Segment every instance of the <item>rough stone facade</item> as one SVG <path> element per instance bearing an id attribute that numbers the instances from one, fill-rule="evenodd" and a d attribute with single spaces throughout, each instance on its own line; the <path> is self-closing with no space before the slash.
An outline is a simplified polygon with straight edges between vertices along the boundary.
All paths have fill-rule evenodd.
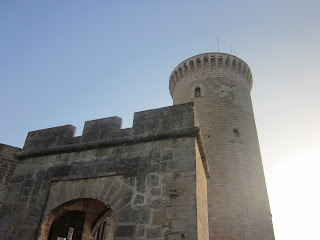
<path id="1" fill-rule="evenodd" d="M 48 239 L 50 228 L 63 213 L 74 210 L 87 212 L 82 239 L 95 239 L 99 225 L 106 219 L 113 222 L 112 228 L 107 235 L 114 239 L 208 239 L 209 234 L 207 212 L 207 179 L 210 175 L 199 130 L 195 125 L 193 104 L 184 104 L 171 107 L 135 113 L 132 129 L 121 129 L 121 118 L 114 117 L 86 122 L 82 136 L 74 137 L 75 128 L 70 125 L 30 132 L 27 137 L 23 150 L 14 155 L 20 160 L 10 181 L 8 193 L 0 213 L 0 239 Z"/>
<path id="2" fill-rule="evenodd" d="M 138 239 L 178 240 L 183 239 L 198 240 L 274 240 L 271 216 L 250 95 L 252 84 L 252 76 L 248 65 L 240 59 L 232 55 L 220 53 L 207 53 L 192 57 L 179 64 L 171 74 L 169 88 L 175 106 L 135 113 L 132 128 L 121 129 L 122 122 L 119 116 L 85 122 L 82 136 L 74 137 L 75 127 L 70 125 L 29 132 L 23 150 L 0 144 L 0 205 L 0 240 L 34 239 L 51 240 L 74 233 L 74 239 L 95 240 L 115 239 L 119 240 Z"/>
<path id="3" fill-rule="evenodd" d="M 9 179 L 10 179 L 13 173 L 17 163 L 17 159 L 13 156 L 16 152 L 21 151 L 21 150 L 22 149 L 9 146 L 2 144 L 0 144 L 0 209 L 7 193 L 9 183 Z"/>
<path id="4" fill-rule="evenodd" d="M 273 228 L 265 181 L 250 94 L 252 86 L 252 75 L 247 63 L 232 55 L 221 53 L 206 53 L 189 58 L 178 65 L 171 74 L 169 89 L 175 105 L 188 102 L 194 102 L 198 120 L 200 126 L 212 177 L 208 181 L 209 234 L 211 240 L 252 239 L 274 239 Z"/>

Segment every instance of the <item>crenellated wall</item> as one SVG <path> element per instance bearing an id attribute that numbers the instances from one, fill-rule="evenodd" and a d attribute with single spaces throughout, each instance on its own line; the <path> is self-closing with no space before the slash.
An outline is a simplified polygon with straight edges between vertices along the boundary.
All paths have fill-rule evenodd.
<path id="1" fill-rule="evenodd" d="M 242 60 L 235 56 L 224 53 L 203 53 L 205 54 L 200 54 L 187 59 L 179 64 L 172 72 L 170 76 L 169 84 L 169 88 L 171 96 L 174 97 L 174 93 L 175 89 L 178 84 L 182 84 L 193 81 L 198 77 L 210 76 L 214 74 L 223 77 L 227 77 L 235 80 L 240 82 L 244 85 L 251 90 L 252 86 L 252 76 L 251 71 L 247 64 Z"/>
<path id="2" fill-rule="evenodd" d="M 51 224 L 62 214 L 72 209 L 86 211 L 87 216 L 82 237 L 94 236 L 104 215 L 99 213 L 99 209 L 111 208 L 114 219 L 114 239 L 124 240 L 135 239 L 208 239 L 208 222 L 204 211 L 206 203 L 206 181 L 210 175 L 199 128 L 195 125 L 194 104 L 186 104 L 134 113 L 133 128 L 121 129 L 121 118 L 113 117 L 89 121 L 85 123 L 82 136 L 74 137 L 75 128 L 69 125 L 29 132 L 24 148 L 15 155 L 20 160 L 10 181 L 8 194 L 0 213 L 0 240 L 6 239 L 47 240 Z"/>
<path id="3" fill-rule="evenodd" d="M 18 154 L 18 158 L 24 158 L 26 154 L 32 153 L 33 154 L 38 154 L 45 149 L 48 151 L 55 149 L 58 147 L 67 149 L 69 146 L 78 145 L 78 148 L 92 146 L 95 141 L 99 145 L 108 144 L 119 144 L 123 142 L 132 142 L 141 140 L 146 141 L 156 135 L 161 138 L 166 136 L 166 134 L 173 135 L 177 132 L 177 134 L 183 134 L 182 132 L 186 129 L 195 127 L 193 113 L 193 104 L 184 104 L 174 107 L 167 107 L 154 110 L 150 110 L 134 113 L 133 128 L 121 129 L 122 123 L 122 119 L 117 116 L 100 119 L 88 121 L 85 122 L 82 136 L 74 137 L 76 128 L 71 125 L 56 127 L 29 132 L 24 145 L 22 153 Z"/>

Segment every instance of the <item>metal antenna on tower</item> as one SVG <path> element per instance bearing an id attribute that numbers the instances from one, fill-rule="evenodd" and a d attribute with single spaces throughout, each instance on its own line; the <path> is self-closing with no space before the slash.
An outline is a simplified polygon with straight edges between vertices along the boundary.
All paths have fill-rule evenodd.
<path id="1" fill-rule="evenodd" d="M 218 48 L 218 52 L 220 52 L 219 49 L 219 44 L 218 35 L 217 37 L 217 42 Z"/>

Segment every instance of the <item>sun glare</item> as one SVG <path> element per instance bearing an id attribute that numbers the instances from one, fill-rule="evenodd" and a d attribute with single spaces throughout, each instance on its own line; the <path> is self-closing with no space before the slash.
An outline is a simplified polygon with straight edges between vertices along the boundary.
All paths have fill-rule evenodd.
<path id="1" fill-rule="evenodd" d="M 320 181 L 319 169 L 320 167 L 320 150 L 314 149 L 313 151 L 309 151 L 281 163 L 274 170 L 268 182 L 269 187 L 268 189 L 271 208 L 273 215 L 273 220 L 276 239 L 288 239 L 292 240 L 297 239 L 318 239 L 314 237 L 318 235 L 318 217 L 320 214 L 320 209 L 319 205 L 320 199 L 320 194 L 317 186 Z"/>

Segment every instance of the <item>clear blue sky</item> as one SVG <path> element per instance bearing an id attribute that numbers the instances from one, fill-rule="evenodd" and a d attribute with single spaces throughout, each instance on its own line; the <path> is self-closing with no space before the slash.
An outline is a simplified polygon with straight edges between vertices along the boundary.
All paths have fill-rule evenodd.
<path id="1" fill-rule="evenodd" d="M 2 104 L 0 122 L 0 143 L 22 147 L 28 131 L 68 124 L 76 125 L 77 135 L 81 135 L 83 123 L 88 120 L 117 115 L 123 118 L 124 127 L 131 127 L 133 112 L 166 106 L 172 104 L 168 89 L 168 78 L 175 66 L 183 60 L 199 53 L 217 51 L 216 39 L 219 35 L 220 51 L 230 53 L 231 46 L 235 55 L 247 62 L 251 68 L 254 79 L 252 96 L 277 240 L 317 239 L 318 217 L 320 213 L 319 178 L 317 171 L 320 167 L 320 107 L 319 80 L 320 26 L 320 1 L 274 0 L 264 1 L 120 1 L 8 1 L 2 0 L 0 4 L 0 100 Z"/>

